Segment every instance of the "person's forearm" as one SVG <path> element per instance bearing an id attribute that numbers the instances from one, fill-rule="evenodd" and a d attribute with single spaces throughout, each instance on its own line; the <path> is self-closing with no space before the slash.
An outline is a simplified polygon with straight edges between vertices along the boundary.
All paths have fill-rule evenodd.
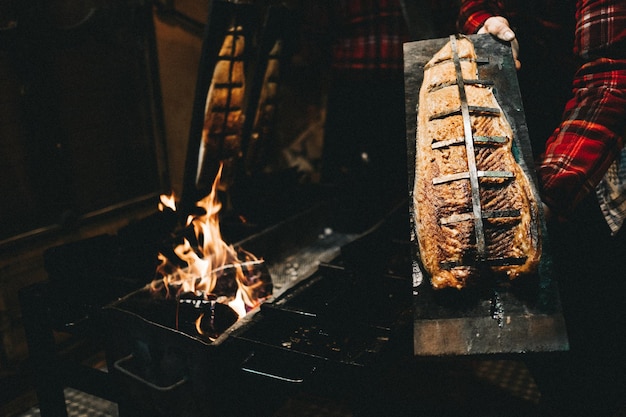
<path id="1" fill-rule="evenodd" d="M 621 65 L 626 65 L 626 61 L 600 59 L 596 62 L 587 64 L 581 69 L 574 82 L 574 95 L 566 105 L 563 122 L 547 141 L 545 153 L 542 158 L 538 172 L 542 187 L 542 198 L 556 214 L 567 217 L 578 203 L 598 184 L 622 148 L 626 129 L 626 71 L 619 69 Z M 618 68 L 610 71 L 602 71 L 598 68 Z"/>

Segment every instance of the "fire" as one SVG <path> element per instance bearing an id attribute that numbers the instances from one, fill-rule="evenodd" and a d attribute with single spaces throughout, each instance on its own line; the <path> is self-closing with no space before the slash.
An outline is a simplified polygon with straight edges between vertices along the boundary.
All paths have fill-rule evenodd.
<path id="1" fill-rule="evenodd" d="M 271 281 L 268 277 L 262 260 L 242 249 L 236 249 L 222 239 L 219 221 L 219 213 L 222 207 L 217 194 L 217 186 L 220 180 L 222 169 L 221 165 L 210 193 L 195 204 L 200 208 L 202 213 L 188 216 L 186 226 L 192 229 L 195 239 L 186 238 L 172 250 L 178 259 L 171 260 L 161 252 L 158 256 L 160 263 L 157 268 L 157 279 L 151 283 L 151 289 L 156 292 L 165 290 L 168 298 L 175 298 L 180 302 L 186 297 L 200 298 L 205 306 L 216 302 L 228 305 L 241 318 L 271 295 Z M 161 196 L 161 206 L 176 209 L 172 197 Z M 205 314 L 201 313 L 198 318 L 197 329 L 202 334 L 200 322 Z"/>
<path id="2" fill-rule="evenodd" d="M 167 208 L 171 209 L 172 211 L 176 211 L 176 201 L 175 194 L 172 192 L 169 196 L 167 195 L 161 195 L 160 197 L 160 201 L 158 205 L 158 207 L 159 211 L 163 211 Z"/>

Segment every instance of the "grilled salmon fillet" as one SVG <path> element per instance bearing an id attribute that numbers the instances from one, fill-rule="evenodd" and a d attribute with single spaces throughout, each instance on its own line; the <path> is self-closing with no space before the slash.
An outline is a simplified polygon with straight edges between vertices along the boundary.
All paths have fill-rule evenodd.
<path id="1" fill-rule="evenodd" d="M 420 260 L 435 290 L 449 287 L 461 289 L 501 274 L 513 279 L 521 275 L 536 273 L 541 255 L 541 243 L 538 216 L 539 204 L 532 190 L 530 180 L 516 160 L 512 150 L 513 131 L 488 82 L 479 79 L 475 51 L 471 40 L 465 37 L 451 39 L 426 65 L 418 102 L 414 198 L 413 205 Z M 466 97 L 464 110 L 462 96 Z"/>

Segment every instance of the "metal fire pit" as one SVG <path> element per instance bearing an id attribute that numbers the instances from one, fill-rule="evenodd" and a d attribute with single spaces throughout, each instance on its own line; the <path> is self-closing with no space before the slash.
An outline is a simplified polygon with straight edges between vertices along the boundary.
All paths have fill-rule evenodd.
<path id="1" fill-rule="evenodd" d="M 552 274 L 548 237 L 543 218 L 542 222 L 543 252 L 538 274 L 531 277 L 522 277 L 511 283 L 490 286 L 486 288 L 457 290 L 433 290 L 429 282 L 429 278 L 420 266 L 417 244 L 412 248 L 415 254 L 413 267 L 414 317 L 414 353 L 418 356 L 428 356 L 566 351 L 568 343 L 556 281 Z M 515 158 L 530 179 L 536 196 L 536 180 L 530 143 L 514 63 L 509 45 L 499 42 L 489 35 L 473 35 L 469 37 L 474 44 L 479 63 L 480 78 L 493 81 L 495 94 L 514 131 L 513 151 Z M 407 143 L 409 164 L 408 168 L 410 200 L 412 206 L 415 175 L 415 159 L 417 104 L 424 73 L 424 65 L 448 42 L 449 37 L 408 43 L 404 46 Z"/>
<path id="2" fill-rule="evenodd" d="M 169 416 L 248 415 L 252 408 L 257 415 L 268 415 L 289 395 L 301 390 L 329 389 L 331 385 L 349 396 L 362 391 L 369 376 L 397 355 L 390 354 L 401 346 L 409 346 L 411 312 L 409 243 L 407 239 L 393 239 L 389 235 L 393 229 L 406 233 L 406 228 L 391 227 L 388 220 L 362 235 L 350 235 L 329 231 L 323 224 L 322 209 L 312 209 L 246 240 L 247 247 L 266 248 L 271 262 L 267 262 L 268 271 L 276 271 L 274 297 L 227 328 L 214 340 L 194 334 L 190 324 L 174 323 L 176 303 L 152 298 L 147 288 L 143 288 L 105 307 L 103 312 L 106 331 L 106 353 L 111 373 L 121 388 L 120 414 L 136 416 Z M 291 249 L 280 255 L 274 245 L 264 246 L 277 240 Z"/>

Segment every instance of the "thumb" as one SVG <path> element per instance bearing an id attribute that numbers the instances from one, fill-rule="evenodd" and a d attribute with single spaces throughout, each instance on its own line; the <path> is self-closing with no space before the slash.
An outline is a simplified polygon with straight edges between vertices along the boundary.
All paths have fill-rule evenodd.
<path id="1" fill-rule="evenodd" d="M 486 20 L 483 26 L 478 33 L 488 33 L 495 36 L 501 40 L 509 42 L 515 39 L 515 33 L 510 27 L 507 19 L 501 16 L 492 16 Z"/>
<path id="2" fill-rule="evenodd" d="M 507 19 L 501 16 L 492 16 L 486 20 L 481 28 L 477 33 L 481 34 L 486 33 L 490 34 L 501 40 L 511 43 L 513 57 L 515 62 L 515 66 L 518 71 L 521 67 L 521 63 L 519 60 L 519 45 L 514 32 L 510 27 Z"/>

